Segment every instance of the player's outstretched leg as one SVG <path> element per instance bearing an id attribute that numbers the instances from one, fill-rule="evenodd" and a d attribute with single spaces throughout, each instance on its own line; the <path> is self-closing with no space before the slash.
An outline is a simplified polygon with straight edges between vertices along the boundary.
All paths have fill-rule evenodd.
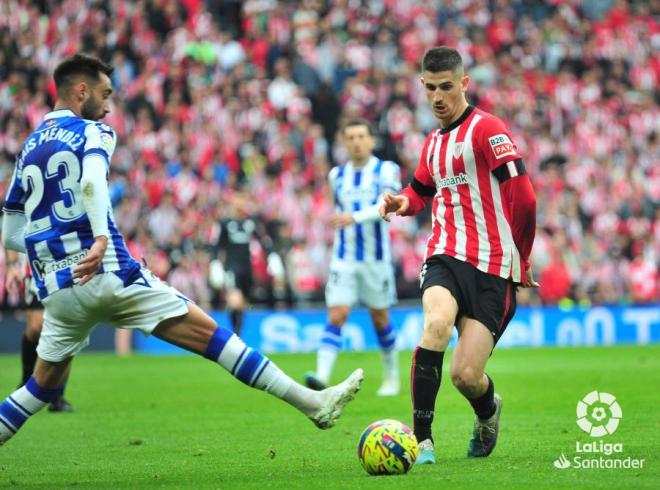
<path id="1" fill-rule="evenodd" d="M 217 326 L 213 320 L 196 305 L 188 304 L 189 313 L 183 317 L 167 320 L 159 325 L 154 331 L 154 335 L 167 341 L 202 355 L 219 364 L 244 384 L 267 392 L 289 403 L 308 417 L 321 429 L 333 427 L 346 405 L 352 400 L 359 389 L 363 378 L 363 371 L 359 369 L 352 373 L 344 382 L 321 391 L 315 391 L 298 384 L 274 363 L 260 352 L 247 346 L 240 337 L 228 330 Z"/>
<path id="2" fill-rule="evenodd" d="M 238 379 L 249 386 L 263 390 L 291 404 L 305 414 L 322 430 L 334 426 L 344 407 L 352 400 L 359 389 L 363 378 L 363 373 L 361 369 L 356 370 L 343 382 L 338 385 L 319 391 L 312 390 L 297 383 L 269 359 L 258 351 L 246 346 L 240 337 L 225 329 L 217 327 L 209 343 L 205 356 L 221 365 Z"/>

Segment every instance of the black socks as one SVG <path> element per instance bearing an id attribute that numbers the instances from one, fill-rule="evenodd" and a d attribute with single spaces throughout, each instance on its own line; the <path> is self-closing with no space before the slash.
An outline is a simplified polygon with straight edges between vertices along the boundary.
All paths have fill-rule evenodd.
<path id="1" fill-rule="evenodd" d="M 494 398 L 494 384 L 491 378 L 487 375 L 488 381 L 488 387 L 485 393 L 476 399 L 468 399 L 473 408 L 476 415 L 481 419 L 488 419 L 495 413 L 496 409 Z"/>
<path id="2" fill-rule="evenodd" d="M 233 331 L 235 334 L 240 335 L 243 323 L 244 311 L 236 309 L 237 310 L 229 310 Z"/>
<path id="3" fill-rule="evenodd" d="M 431 428 L 434 416 L 436 398 L 441 381 L 444 352 L 438 352 L 425 349 L 421 347 L 417 347 L 413 354 L 411 373 L 411 381 L 413 404 L 414 432 L 418 442 L 428 439 L 432 439 L 432 433 Z"/>
<path id="4" fill-rule="evenodd" d="M 22 375 L 21 386 L 27 383 L 28 380 L 34 371 L 37 358 L 37 350 L 38 341 L 31 341 L 23 334 L 21 345 Z"/>

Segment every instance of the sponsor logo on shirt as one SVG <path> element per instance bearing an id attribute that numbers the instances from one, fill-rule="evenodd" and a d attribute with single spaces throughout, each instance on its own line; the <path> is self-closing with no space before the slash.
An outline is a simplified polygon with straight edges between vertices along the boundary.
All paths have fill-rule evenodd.
<path id="1" fill-rule="evenodd" d="M 462 184 L 467 184 L 468 180 L 465 173 L 461 173 L 455 176 L 447 177 L 438 180 L 436 188 L 440 189 L 441 188 L 450 187 Z"/>
<path id="2" fill-rule="evenodd" d="M 489 138 L 489 142 L 492 150 L 494 154 L 497 159 L 516 154 L 513 144 L 509 138 L 506 134 L 499 134 L 493 136 Z"/>
<path id="3" fill-rule="evenodd" d="M 78 263 L 82 259 L 88 255 L 89 251 L 90 250 L 84 249 L 79 252 L 70 255 L 63 259 L 55 262 L 43 262 L 39 260 L 32 260 L 32 267 L 36 277 L 40 280 L 43 280 L 47 274 L 70 268 Z"/>

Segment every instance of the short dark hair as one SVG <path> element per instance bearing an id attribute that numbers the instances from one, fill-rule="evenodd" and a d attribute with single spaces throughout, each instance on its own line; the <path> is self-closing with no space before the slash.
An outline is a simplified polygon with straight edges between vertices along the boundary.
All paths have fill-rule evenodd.
<path id="1" fill-rule="evenodd" d="M 347 128 L 351 127 L 362 126 L 366 127 L 369 135 L 373 137 L 374 133 L 371 124 L 371 123 L 364 119 L 358 118 L 354 118 L 347 121 L 344 125 L 342 129 L 343 134 Z"/>
<path id="2" fill-rule="evenodd" d="M 54 72 L 54 77 L 55 83 L 58 93 L 64 88 L 68 87 L 72 83 L 76 77 L 81 76 L 94 81 L 98 81 L 100 73 L 110 76 L 114 70 L 112 66 L 93 56 L 79 53 L 66 58 L 58 64 Z"/>
<path id="3" fill-rule="evenodd" d="M 434 73 L 445 71 L 449 71 L 453 72 L 463 68 L 463 64 L 462 57 L 456 49 L 446 46 L 439 46 L 441 47 L 430 48 L 425 54 L 422 63 L 422 70 Z"/>

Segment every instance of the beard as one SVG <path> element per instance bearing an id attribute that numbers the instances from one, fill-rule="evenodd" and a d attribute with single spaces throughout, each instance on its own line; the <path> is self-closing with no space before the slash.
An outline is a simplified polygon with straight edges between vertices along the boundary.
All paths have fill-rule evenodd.
<path id="1" fill-rule="evenodd" d="M 91 97 L 81 105 L 81 116 L 86 119 L 91 120 L 97 120 L 101 119 L 104 115 L 102 109 L 102 103 L 96 100 L 92 97 Z"/>

